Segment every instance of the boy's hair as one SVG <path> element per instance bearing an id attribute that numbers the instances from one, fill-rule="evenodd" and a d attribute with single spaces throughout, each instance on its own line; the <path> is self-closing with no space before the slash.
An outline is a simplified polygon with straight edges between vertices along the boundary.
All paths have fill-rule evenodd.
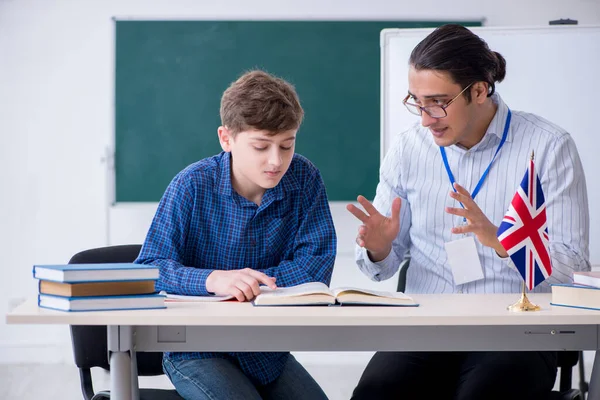
<path id="1" fill-rule="evenodd" d="M 298 129 L 302 121 L 304 112 L 300 104 L 298 96 L 293 86 L 284 80 L 273 76 L 263 71 L 255 70 L 244 74 L 227 88 L 221 99 L 220 113 L 222 125 L 228 128 L 234 135 L 245 130 L 253 129 L 267 131 L 273 135 L 286 131 Z"/>
<path id="2" fill-rule="evenodd" d="M 463 26 L 454 24 L 447 24 L 436 29 L 418 44 L 411 53 L 409 63 L 417 70 L 435 70 L 449 73 L 450 77 L 463 89 L 474 82 L 482 81 L 488 83 L 489 87 L 488 98 L 495 92 L 495 82 L 500 82 L 504 79 L 506 72 L 506 61 L 502 55 L 490 49 L 485 41 Z M 464 95 L 469 102 L 471 98 L 470 91 L 465 91 Z"/>

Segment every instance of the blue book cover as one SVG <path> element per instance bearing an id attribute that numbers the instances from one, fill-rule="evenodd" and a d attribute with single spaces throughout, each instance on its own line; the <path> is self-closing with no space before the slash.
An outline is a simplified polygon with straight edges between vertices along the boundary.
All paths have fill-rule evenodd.
<path id="1" fill-rule="evenodd" d="M 151 309 L 157 309 L 166 308 L 164 295 L 157 294 L 135 295 L 103 296 L 79 297 L 68 297 L 40 294 L 38 297 L 38 307 L 62 311 L 99 311 L 122 310 Z"/>
<path id="2" fill-rule="evenodd" d="M 592 286 L 577 284 L 573 284 L 550 284 L 551 288 L 556 287 L 564 287 L 576 289 L 585 289 L 596 290 L 600 290 L 600 288 L 599 288 Z"/>
<path id="3" fill-rule="evenodd" d="M 135 280 L 154 280 L 158 279 L 159 273 L 158 267 L 152 265 L 148 265 L 129 263 L 109 263 L 105 264 L 77 264 L 55 265 L 34 265 L 33 270 L 33 277 L 37 279 L 68 283 L 85 282 L 128 281 Z"/>

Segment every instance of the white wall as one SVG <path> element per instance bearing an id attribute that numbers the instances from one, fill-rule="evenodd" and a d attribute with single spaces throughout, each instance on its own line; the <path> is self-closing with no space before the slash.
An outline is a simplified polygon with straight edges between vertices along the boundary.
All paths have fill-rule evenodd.
<path id="1" fill-rule="evenodd" d="M 277 0 L 165 1 L 121 0 L 92 1 L 76 0 L 0 0 L 0 191 L 0 267 L 3 278 L 0 282 L 0 310 L 2 314 L 26 297 L 33 297 L 37 289 L 30 273 L 33 263 L 64 263 L 78 250 L 108 244 L 106 167 L 102 160 L 112 138 L 113 48 L 113 16 L 158 17 L 179 17 L 213 19 L 475 19 L 485 17 L 487 25 L 545 25 L 549 20 L 569 17 L 583 24 L 600 24 L 600 4 L 595 0 L 505 0 L 500 8 L 497 2 L 474 0 L 438 1 L 378 0 L 305 0 L 293 2 Z M 71 359 L 67 329 L 61 327 L 6 326 L 2 320 L 0 324 L 0 362 L 59 361 Z M 341 209 L 341 219 L 336 217 L 344 254 L 351 248 L 355 224 L 346 218 Z M 350 261 L 340 259 L 340 265 L 336 267 L 335 281 L 341 283 L 361 278 Z"/>

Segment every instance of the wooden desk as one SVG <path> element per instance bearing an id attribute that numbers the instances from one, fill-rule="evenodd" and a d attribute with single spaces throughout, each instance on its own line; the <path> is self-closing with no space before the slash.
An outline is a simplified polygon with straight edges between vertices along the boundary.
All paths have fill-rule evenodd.
<path id="1" fill-rule="evenodd" d="M 530 299 L 542 307 L 542 312 L 512 313 L 506 310 L 506 306 L 518 300 L 519 294 L 491 294 L 487 295 L 414 295 L 421 307 L 255 307 L 248 303 L 169 303 L 166 310 L 150 310 L 68 313 L 38 308 L 35 301 L 25 302 L 7 315 L 7 324 L 22 324 L 107 325 L 111 372 L 111 392 L 115 400 L 134 400 L 138 398 L 137 367 L 131 356 L 137 351 L 375 351 L 379 350 L 428 351 L 449 351 L 568 350 L 599 350 L 600 312 L 560 307 L 550 307 L 550 294 L 530 295 Z M 600 360 L 596 357 L 590 383 L 589 399 L 600 398 Z"/>

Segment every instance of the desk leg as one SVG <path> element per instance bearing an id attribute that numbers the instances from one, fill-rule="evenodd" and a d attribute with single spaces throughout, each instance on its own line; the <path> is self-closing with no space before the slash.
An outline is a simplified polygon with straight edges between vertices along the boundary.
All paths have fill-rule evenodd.
<path id="1" fill-rule="evenodd" d="M 596 350 L 592 372 L 589 384 L 589 390 L 587 398 L 591 400 L 594 399 L 600 399 L 600 352 Z"/>
<path id="2" fill-rule="evenodd" d="M 131 382 L 131 395 L 133 400 L 139 400 L 140 396 L 139 395 L 139 383 L 138 376 L 137 359 L 135 345 L 130 352 Z"/>
<path id="3" fill-rule="evenodd" d="M 133 342 L 132 326 L 108 326 L 108 345 L 110 368 L 110 383 L 111 399 L 116 400 L 139 400 L 139 391 L 137 375 L 137 363 L 135 349 Z"/>
<path id="4" fill-rule="evenodd" d="M 118 400 L 132 400 L 132 394 L 131 359 L 128 352 L 112 352 L 110 359 L 110 385 L 111 399 Z"/>

